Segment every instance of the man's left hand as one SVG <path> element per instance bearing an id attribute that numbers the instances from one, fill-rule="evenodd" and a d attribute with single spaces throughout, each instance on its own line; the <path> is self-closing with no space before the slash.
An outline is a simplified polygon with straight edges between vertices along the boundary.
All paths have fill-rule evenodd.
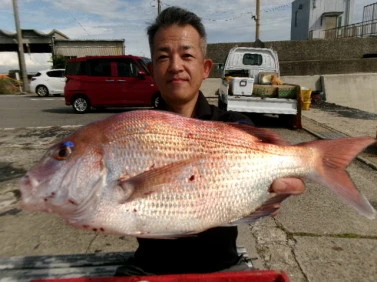
<path id="1" fill-rule="evenodd" d="M 305 184 L 301 179 L 297 178 L 279 178 L 274 181 L 269 188 L 269 192 L 275 194 L 269 201 L 273 203 L 269 205 L 262 206 L 259 210 L 268 210 L 272 212 L 271 216 L 275 216 L 280 212 L 281 202 L 287 198 L 291 195 L 297 195 L 302 194 L 305 190 Z"/>

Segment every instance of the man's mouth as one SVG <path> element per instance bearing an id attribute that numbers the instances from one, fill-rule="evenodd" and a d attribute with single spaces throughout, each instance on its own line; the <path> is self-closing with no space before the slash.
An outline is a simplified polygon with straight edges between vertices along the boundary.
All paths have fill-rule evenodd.
<path id="1" fill-rule="evenodd" d="M 169 79 L 169 83 L 180 83 L 188 81 L 186 80 L 188 79 L 180 78 L 174 78 L 170 80 Z"/>

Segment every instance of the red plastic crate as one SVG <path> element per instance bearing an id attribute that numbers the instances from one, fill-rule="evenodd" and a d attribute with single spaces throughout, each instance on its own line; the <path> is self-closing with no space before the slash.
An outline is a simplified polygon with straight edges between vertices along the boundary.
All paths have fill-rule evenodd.
<path id="1" fill-rule="evenodd" d="M 189 274 L 169 275 L 147 276 L 118 277 L 78 278 L 50 279 L 44 279 L 32 280 L 32 282 L 140 282 L 179 282 L 196 281 L 217 282 L 244 282 L 248 281 L 257 282 L 290 282 L 288 275 L 282 271 L 271 271 L 264 270 L 260 271 L 229 272 L 221 272 L 206 274 Z"/>

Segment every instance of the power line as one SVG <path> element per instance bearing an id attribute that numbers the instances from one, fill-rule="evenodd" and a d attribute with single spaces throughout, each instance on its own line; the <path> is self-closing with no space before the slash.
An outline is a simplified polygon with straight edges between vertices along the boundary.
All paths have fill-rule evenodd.
<path id="1" fill-rule="evenodd" d="M 230 12 L 233 12 L 234 16 L 231 16 L 224 18 L 200 17 L 204 20 L 214 22 L 226 22 L 235 21 L 245 16 L 250 16 L 250 18 L 256 17 L 255 12 L 251 11 L 247 11 L 239 12 L 239 9 L 235 9 Z M 261 13 L 272 13 L 279 12 L 286 9 L 291 7 L 291 4 L 284 4 L 278 6 L 269 8 L 261 9 Z M 160 0 L 158 0 L 161 6 L 171 7 L 174 6 L 169 4 L 164 1 Z M 230 11 L 225 11 L 228 12 Z"/>
<path id="2" fill-rule="evenodd" d="M 246 15 L 251 15 L 251 17 L 255 16 L 256 15 L 252 12 L 243 12 L 241 13 L 237 16 L 230 17 L 223 19 L 216 19 L 204 17 L 201 18 L 204 20 L 215 22 L 223 22 L 234 21 Z"/>
<path id="3" fill-rule="evenodd" d="M 87 34 L 88 35 L 90 36 L 91 35 L 83 25 L 73 16 L 72 17 L 80 26 Z"/>

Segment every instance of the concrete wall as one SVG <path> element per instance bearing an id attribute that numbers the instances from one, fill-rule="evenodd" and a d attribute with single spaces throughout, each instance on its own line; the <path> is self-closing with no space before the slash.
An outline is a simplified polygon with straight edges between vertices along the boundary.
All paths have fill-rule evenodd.
<path id="1" fill-rule="evenodd" d="M 322 77 L 322 86 L 325 93 L 327 102 L 358 109 L 369 112 L 377 113 L 377 73 L 360 73 L 358 74 L 327 75 Z"/>
<path id="2" fill-rule="evenodd" d="M 281 75 L 307 75 L 330 74 L 340 74 L 366 72 L 377 72 L 377 58 L 360 58 L 356 59 L 329 60 L 316 60 L 300 61 L 280 62 Z"/>
<path id="3" fill-rule="evenodd" d="M 377 54 L 377 37 L 370 37 L 368 38 L 349 38 L 330 40 L 324 40 L 320 39 L 316 40 L 286 41 L 276 41 L 264 42 L 264 47 L 271 48 L 277 51 L 279 57 L 280 65 L 281 75 L 313 75 L 354 73 L 365 72 L 377 72 L 377 58 L 362 58 L 366 54 Z M 249 42 L 242 42 L 238 43 L 226 43 L 208 44 L 208 51 L 207 56 L 213 60 L 215 64 L 223 64 L 230 49 L 235 46 L 246 47 L 252 47 L 256 44 Z M 222 75 L 215 67 L 211 74 L 211 77 L 219 77 Z"/>
<path id="4" fill-rule="evenodd" d="M 293 84 L 297 84 L 303 87 L 313 90 L 319 91 L 323 91 L 321 79 L 321 75 L 314 75 L 310 76 L 281 76 L 281 78 L 284 83 Z"/>
<path id="5" fill-rule="evenodd" d="M 377 113 L 377 73 L 355 73 L 353 74 L 318 75 L 308 76 L 281 76 L 282 80 L 286 83 L 290 83 L 297 84 L 310 89 L 323 92 L 327 102 L 349 107 L 373 113 Z"/>

